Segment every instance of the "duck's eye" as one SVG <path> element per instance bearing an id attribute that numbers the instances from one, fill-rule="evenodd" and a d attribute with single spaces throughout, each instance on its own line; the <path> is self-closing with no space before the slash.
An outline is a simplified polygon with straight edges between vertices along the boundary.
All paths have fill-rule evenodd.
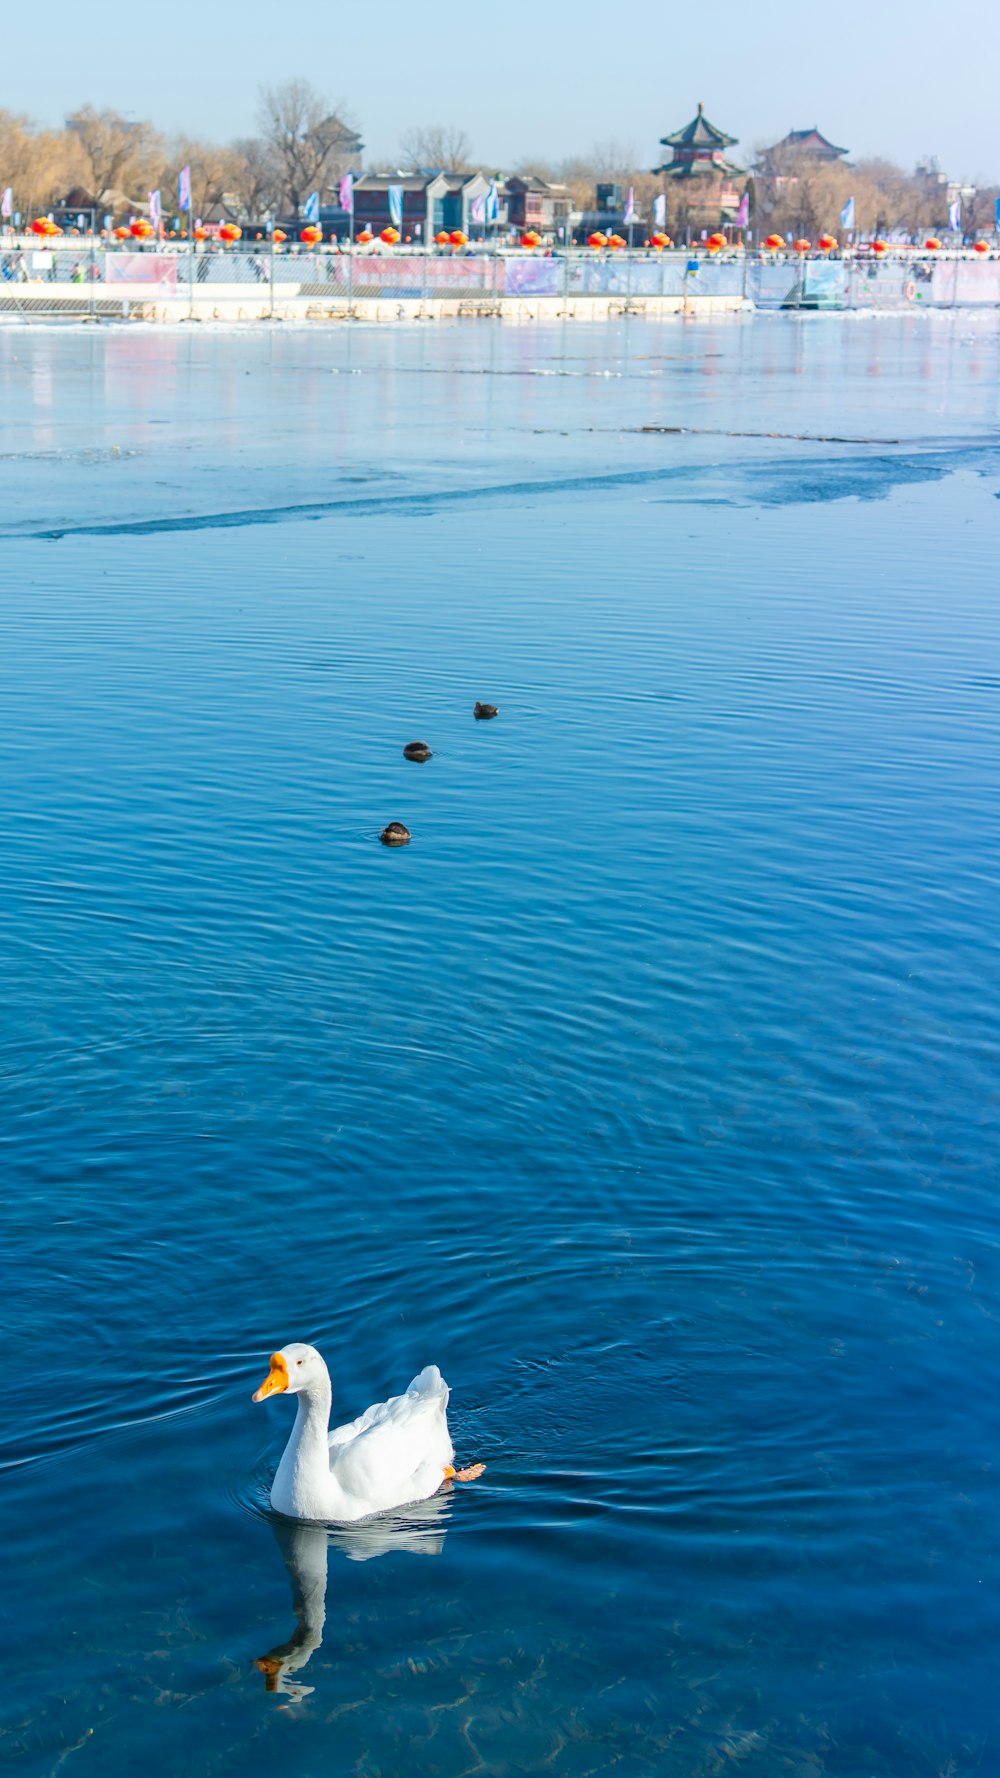
<path id="1" fill-rule="evenodd" d="M 301 1368 L 302 1365 L 304 1361 L 300 1359 L 300 1360 L 296 1361 L 298 1367 Z"/>

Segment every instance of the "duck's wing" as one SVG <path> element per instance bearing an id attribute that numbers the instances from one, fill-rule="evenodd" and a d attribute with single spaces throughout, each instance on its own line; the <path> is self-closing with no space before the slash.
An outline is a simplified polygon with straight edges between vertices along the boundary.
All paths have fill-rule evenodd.
<path id="1" fill-rule="evenodd" d="M 449 1390 L 436 1364 L 425 1368 L 411 1383 L 405 1393 L 373 1406 L 353 1421 L 329 1432 L 331 1468 L 344 1488 L 354 1496 L 375 1502 L 390 1496 L 401 1502 L 406 1496 L 398 1491 L 408 1479 L 429 1466 L 444 1469 L 454 1455 L 446 1419 Z"/>
<path id="2" fill-rule="evenodd" d="M 413 1418 L 437 1407 L 443 1414 L 446 1410 L 450 1392 L 437 1365 L 431 1365 L 424 1368 L 413 1380 L 404 1394 L 373 1405 L 353 1421 L 345 1423 L 329 1432 L 329 1443 L 332 1457 L 335 1447 L 342 1446 L 379 1426 L 394 1424 L 400 1426 L 409 1423 Z"/>

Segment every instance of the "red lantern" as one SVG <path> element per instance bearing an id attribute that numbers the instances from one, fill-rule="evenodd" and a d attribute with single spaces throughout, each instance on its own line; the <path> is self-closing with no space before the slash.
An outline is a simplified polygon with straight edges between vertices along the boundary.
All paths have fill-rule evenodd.
<path id="1" fill-rule="evenodd" d="M 277 244 L 283 243 L 288 239 L 287 234 L 279 228 L 275 228 L 273 232 L 272 239 Z"/>
<path id="2" fill-rule="evenodd" d="M 143 218 L 138 218 L 131 224 L 130 231 L 133 237 L 140 239 L 148 239 L 153 235 L 154 231 L 152 226 L 148 220 Z"/>
<path id="3" fill-rule="evenodd" d="M 604 248 L 608 245 L 608 237 L 600 231 L 596 231 L 588 236 L 588 245 L 595 250 L 600 250 Z"/>
<path id="4" fill-rule="evenodd" d="M 808 239 L 802 238 L 797 238 L 793 243 L 794 250 L 800 253 L 804 253 L 810 250 L 811 243 Z"/>
<path id="5" fill-rule="evenodd" d="M 232 243 L 240 239 L 242 235 L 242 228 L 233 223 L 227 222 L 221 225 L 219 229 L 219 236 L 224 242 Z"/>
<path id="6" fill-rule="evenodd" d="M 818 246 L 823 252 L 829 252 L 838 246 L 837 238 L 829 234 L 824 234 L 819 237 Z"/>
<path id="7" fill-rule="evenodd" d="M 773 233 L 766 236 L 765 245 L 768 249 L 775 250 L 782 250 L 785 246 L 785 239 L 779 234 Z"/>
<path id="8" fill-rule="evenodd" d="M 356 239 L 359 244 L 366 245 L 371 243 L 374 238 L 372 231 L 365 227 L 358 232 Z"/>
<path id="9" fill-rule="evenodd" d="M 660 251 L 671 245 L 671 238 L 666 234 L 662 232 L 652 234 L 650 243 L 655 250 Z"/>
<path id="10" fill-rule="evenodd" d="M 613 234 L 608 237 L 608 247 L 614 250 L 620 250 L 626 246 L 626 242 L 624 238 L 617 234 Z"/>
<path id="11" fill-rule="evenodd" d="M 872 251 L 879 255 L 884 254 L 888 249 L 888 243 L 881 239 L 875 239 L 872 243 Z"/>
<path id="12" fill-rule="evenodd" d="M 442 230 L 437 232 L 434 238 L 437 245 L 443 247 L 450 244 L 450 236 L 447 231 Z"/>
<path id="13" fill-rule="evenodd" d="M 208 239 L 211 231 L 203 225 L 199 224 L 194 228 L 193 233 L 196 240 L 200 241 L 204 241 Z"/>
<path id="14" fill-rule="evenodd" d="M 990 250 L 990 246 L 988 242 L 984 240 L 978 240 L 974 245 L 974 251 L 979 254 L 987 254 Z"/>
<path id="15" fill-rule="evenodd" d="M 454 248 L 459 249 L 467 244 L 468 236 L 460 229 L 455 229 L 450 232 L 448 239 Z"/>
<path id="16" fill-rule="evenodd" d="M 542 238 L 538 232 L 534 230 L 527 230 L 521 237 L 521 245 L 527 249 L 532 250 L 541 245 Z"/>
<path id="17" fill-rule="evenodd" d="M 399 242 L 400 238 L 399 230 L 392 226 L 388 226 L 380 232 L 380 238 L 385 245 L 393 245 Z"/>
<path id="18" fill-rule="evenodd" d="M 942 244 L 938 238 L 934 237 L 930 237 L 925 240 L 925 246 L 926 250 L 933 252 L 941 250 Z"/>
<path id="19" fill-rule="evenodd" d="M 114 229 L 115 237 L 120 241 L 129 238 L 130 230 L 124 226 L 119 226 Z"/>
<path id="20" fill-rule="evenodd" d="M 300 237 L 303 243 L 312 246 L 316 245 L 322 241 L 323 237 L 322 229 L 318 225 L 310 224 L 302 229 Z"/>
<path id="21" fill-rule="evenodd" d="M 39 236 L 44 236 L 48 234 L 51 226 L 47 218 L 37 218 L 31 222 L 31 231 Z"/>
<path id="22" fill-rule="evenodd" d="M 717 251 L 726 245 L 726 236 L 722 231 L 717 231 L 709 236 L 706 244 L 710 251 Z"/>

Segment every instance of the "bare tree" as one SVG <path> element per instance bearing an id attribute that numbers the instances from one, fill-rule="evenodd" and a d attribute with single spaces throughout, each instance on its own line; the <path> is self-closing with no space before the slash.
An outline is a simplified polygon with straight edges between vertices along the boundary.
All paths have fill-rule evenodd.
<path id="1" fill-rule="evenodd" d="M 634 145 L 612 141 L 595 143 L 588 153 L 567 157 L 553 170 L 540 176 L 559 181 L 568 187 L 576 210 L 592 210 L 596 204 L 596 186 L 598 182 L 612 182 L 633 190 L 639 213 L 648 218 L 652 210 L 653 199 L 660 187 L 658 178 L 638 166 Z"/>
<path id="2" fill-rule="evenodd" d="M 83 176 L 82 156 L 77 142 L 64 131 L 37 131 L 27 117 L 0 109 L 0 168 L 4 169 L 0 183 L 13 187 L 18 209 L 27 214 L 46 210 Z"/>
<path id="3" fill-rule="evenodd" d="M 637 160 L 634 144 L 621 142 L 613 139 L 595 143 L 587 157 L 596 178 L 624 183 L 634 179 Z"/>
<path id="4" fill-rule="evenodd" d="M 437 124 L 411 127 L 400 136 L 399 149 L 402 167 L 412 170 L 426 169 L 451 173 L 465 171 L 469 166 L 471 143 L 467 133 L 459 127 Z"/>
<path id="5" fill-rule="evenodd" d="M 275 86 L 261 87 L 259 119 L 263 139 L 272 149 L 280 167 L 285 194 L 296 213 L 312 191 L 328 188 L 349 157 L 355 155 L 361 146 L 358 135 L 342 109 L 333 109 L 306 80 L 296 78 Z"/>
<path id="6" fill-rule="evenodd" d="M 131 120 L 111 109 L 98 110 L 87 104 L 66 119 L 66 131 L 78 141 L 84 160 L 84 175 L 93 194 L 99 199 L 107 192 L 128 189 L 131 182 L 141 188 L 148 161 L 163 151 L 160 139 L 150 123 Z"/>
<path id="7" fill-rule="evenodd" d="M 227 197 L 238 196 L 242 167 L 241 158 L 235 148 L 182 138 L 175 146 L 168 178 L 172 187 L 176 191 L 177 169 L 185 165 L 190 166 L 192 205 L 195 217 L 205 217 Z"/>
<path id="8" fill-rule="evenodd" d="M 282 176 L 272 147 L 260 138 L 252 137 L 237 140 L 232 146 L 239 166 L 234 176 L 233 190 L 238 194 L 243 213 L 250 218 L 259 219 L 274 213 L 279 206 L 282 187 Z"/>

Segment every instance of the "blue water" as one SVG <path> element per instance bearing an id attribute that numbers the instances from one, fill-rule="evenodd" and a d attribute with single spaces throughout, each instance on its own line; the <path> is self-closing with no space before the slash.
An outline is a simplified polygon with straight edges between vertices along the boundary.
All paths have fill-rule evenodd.
<path id="1" fill-rule="evenodd" d="M 1000 409 L 996 318 L 955 315 L 360 329 L 268 332 L 0 329 L 0 1115 L 5 1343 L 0 1489 L 5 1619 L 0 1761 L 39 1778 L 127 1773 L 345 1778 L 638 1777 L 926 1778 L 1000 1772 L 993 1692 L 1000 1620 L 999 1147 Z M 321 1346 L 344 1419 L 438 1361 L 450 1383 L 456 1447 L 485 1477 L 398 1520 L 334 1533 L 276 1523 L 266 1491 L 291 1420 L 287 1403 L 250 1404 L 272 1348 L 296 1337 Z M 380 848 L 378 830 L 395 817 L 413 830 L 405 851 Z M 435 750 L 423 768 L 401 758 L 416 737 Z M 495 723 L 473 722 L 477 697 L 502 706 Z"/>

